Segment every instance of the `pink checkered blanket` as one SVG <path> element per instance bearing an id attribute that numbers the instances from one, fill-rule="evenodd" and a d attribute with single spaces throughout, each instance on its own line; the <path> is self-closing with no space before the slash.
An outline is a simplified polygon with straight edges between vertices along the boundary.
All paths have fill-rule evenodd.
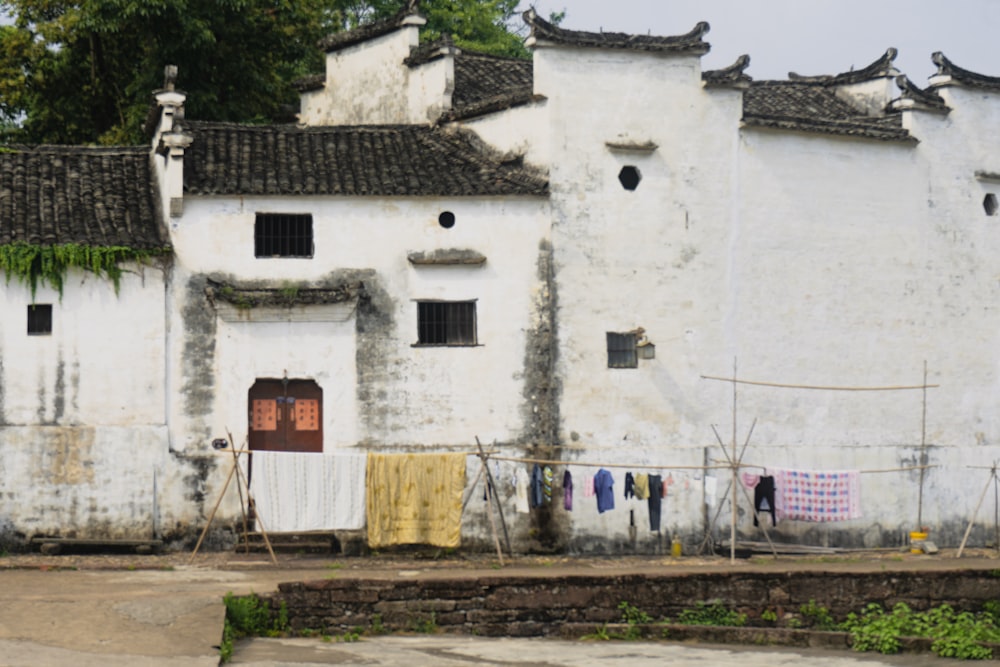
<path id="1" fill-rule="evenodd" d="M 817 522 L 844 521 L 861 517 L 860 500 L 860 476 L 858 471 L 813 471 L 782 469 L 767 469 L 775 478 L 775 492 L 776 518 Z"/>

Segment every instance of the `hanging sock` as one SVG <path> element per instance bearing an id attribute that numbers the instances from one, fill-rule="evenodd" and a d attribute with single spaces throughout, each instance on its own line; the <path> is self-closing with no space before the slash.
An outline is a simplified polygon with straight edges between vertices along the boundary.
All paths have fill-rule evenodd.
<path id="1" fill-rule="evenodd" d="M 542 493 L 545 504 L 551 503 L 552 497 L 552 485 L 554 477 L 554 472 L 551 467 L 546 465 L 543 469 L 542 474 Z"/>

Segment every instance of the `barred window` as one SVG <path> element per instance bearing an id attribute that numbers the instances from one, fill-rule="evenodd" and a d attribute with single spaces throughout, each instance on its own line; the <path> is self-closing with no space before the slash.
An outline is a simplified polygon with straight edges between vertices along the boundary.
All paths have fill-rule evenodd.
<path id="1" fill-rule="evenodd" d="M 623 333 L 607 332 L 608 368 L 637 368 L 636 333 Z"/>
<path id="2" fill-rule="evenodd" d="M 418 345 L 436 345 L 473 346 L 477 344 L 476 325 L 476 305 L 475 301 L 455 302 L 422 301 L 418 304 Z"/>
<path id="3" fill-rule="evenodd" d="M 313 231 L 312 216 L 308 214 L 283 214 L 257 213 L 255 225 L 255 256 L 259 258 L 274 257 L 292 257 L 311 258 L 313 254 Z"/>
<path id="4" fill-rule="evenodd" d="M 32 304 L 27 307 L 27 335 L 50 335 L 52 332 L 52 304 Z"/>

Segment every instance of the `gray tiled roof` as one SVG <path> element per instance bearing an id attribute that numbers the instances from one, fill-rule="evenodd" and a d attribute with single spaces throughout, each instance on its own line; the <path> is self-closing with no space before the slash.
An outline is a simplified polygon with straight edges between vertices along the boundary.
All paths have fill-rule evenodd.
<path id="1" fill-rule="evenodd" d="M 462 52 L 455 58 L 455 89 L 453 95 L 453 106 L 457 109 L 476 104 L 495 97 L 515 95 L 530 96 L 533 88 L 533 64 L 531 60 L 497 57 L 488 55 Z"/>
<path id="2" fill-rule="evenodd" d="M 912 141 L 912 136 L 902 126 L 901 117 L 897 114 L 875 117 L 869 116 L 838 96 L 833 88 L 822 85 L 783 81 L 751 82 L 743 97 L 743 120 L 748 125 L 800 131 L 853 136 L 892 141 Z"/>
<path id="3" fill-rule="evenodd" d="M 932 60 L 938 68 L 937 75 L 943 75 L 950 76 L 952 80 L 966 86 L 1000 92 L 1000 77 L 982 75 L 959 67 L 953 63 L 941 52 L 935 52 L 932 56 Z"/>
<path id="4" fill-rule="evenodd" d="M 881 58 L 864 68 L 835 75 L 801 76 L 790 72 L 790 81 L 753 81 L 743 95 L 743 122 L 748 125 L 799 131 L 860 137 L 888 141 L 916 141 L 903 127 L 901 115 L 892 113 L 872 116 L 837 94 L 838 87 L 899 74 L 892 64 L 897 54 L 896 49 L 890 47 Z"/>
<path id="5" fill-rule="evenodd" d="M 445 116 L 450 120 L 488 113 L 528 102 L 533 99 L 533 65 L 532 60 L 497 56 L 457 49 L 447 34 L 440 39 L 412 48 L 410 55 L 404 62 L 411 67 L 416 67 L 442 57 L 449 52 L 454 53 L 455 87 L 452 96 L 452 108 Z"/>
<path id="6" fill-rule="evenodd" d="M 259 126 L 185 121 L 181 128 L 194 139 L 185 153 L 185 191 L 190 194 L 265 195 L 431 196 L 548 195 L 547 179 L 515 161 L 504 161 L 467 130 L 434 128 L 421 125 L 301 127 L 286 125 Z"/>
<path id="7" fill-rule="evenodd" d="M 145 147 L 103 148 L 47 146 L 15 147 L 0 150 L 0 244 L 20 242 L 42 245 L 74 243 L 95 246 L 123 246 L 138 249 L 167 248 L 164 231 L 160 225 L 149 150 Z"/>
<path id="8" fill-rule="evenodd" d="M 624 33 L 574 31 L 560 28 L 540 18 L 532 8 L 523 13 L 523 19 L 531 27 L 531 36 L 540 41 L 571 46 L 678 53 L 703 54 L 709 51 L 710 45 L 701 39 L 709 30 L 709 24 L 701 21 L 689 32 L 683 35 L 672 36 L 635 35 Z"/>

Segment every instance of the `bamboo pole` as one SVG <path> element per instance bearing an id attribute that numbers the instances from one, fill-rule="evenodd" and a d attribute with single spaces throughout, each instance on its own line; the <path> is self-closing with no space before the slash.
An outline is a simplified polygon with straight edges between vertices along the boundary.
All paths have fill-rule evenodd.
<path id="1" fill-rule="evenodd" d="M 996 476 L 996 465 L 991 470 L 991 475 L 983 489 L 978 502 L 970 520 L 955 558 L 961 558 L 964 549 L 971 532 L 976 517 L 991 483 L 993 483 Z"/>
<path id="2" fill-rule="evenodd" d="M 214 506 L 210 513 L 205 526 L 196 544 L 189 560 L 188 565 L 192 563 L 209 529 L 220 504 L 236 471 L 235 462 L 232 467 Z"/>

